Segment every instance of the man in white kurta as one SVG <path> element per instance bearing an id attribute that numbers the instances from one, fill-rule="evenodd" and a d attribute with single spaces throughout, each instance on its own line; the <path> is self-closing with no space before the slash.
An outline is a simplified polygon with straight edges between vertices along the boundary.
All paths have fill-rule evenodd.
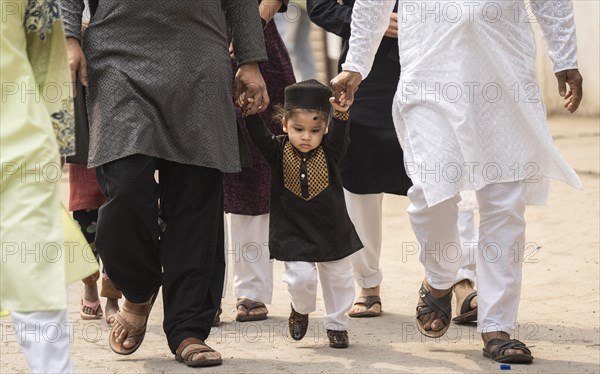
<path id="1" fill-rule="evenodd" d="M 530 23 L 538 21 L 559 83 L 559 93 L 565 100 L 565 109 L 574 113 L 582 99 L 581 77 L 577 69 L 575 26 L 571 1 L 554 1 L 532 0 L 527 5 L 522 1 L 484 1 L 428 1 L 420 2 L 400 1 L 398 12 L 400 60 L 403 68 L 394 102 L 393 115 L 400 142 L 404 150 L 406 169 L 414 184 L 408 194 L 411 201 L 408 211 L 414 231 L 421 245 L 421 260 L 425 267 L 426 279 L 420 292 L 421 301 L 435 299 L 443 308 L 420 304 L 417 309 L 419 330 L 429 337 L 442 336 L 449 323 L 450 294 L 460 257 L 457 227 L 457 206 L 461 191 L 475 190 L 480 208 L 480 238 L 477 262 L 479 296 L 478 329 L 482 333 L 485 355 L 502 362 L 531 362 L 533 357 L 523 343 L 509 340 L 509 334 L 515 327 L 520 294 L 525 225 L 524 214 L 526 204 L 544 204 L 548 194 L 549 177 L 558 179 L 578 188 L 582 187 L 579 178 L 560 155 L 547 128 L 545 111 L 535 73 L 535 42 Z M 358 0 L 354 7 L 350 48 L 342 73 L 331 81 L 337 98 L 350 106 L 357 86 L 368 74 L 395 1 Z"/>

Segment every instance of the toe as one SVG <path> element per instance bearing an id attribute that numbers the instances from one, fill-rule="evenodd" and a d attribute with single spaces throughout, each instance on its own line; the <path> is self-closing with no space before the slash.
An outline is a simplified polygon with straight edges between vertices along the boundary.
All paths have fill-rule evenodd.
<path id="1" fill-rule="evenodd" d="M 477 296 L 475 296 L 475 297 L 471 299 L 470 306 L 471 309 L 477 309 L 478 305 L 477 300 Z"/>
<path id="2" fill-rule="evenodd" d="M 434 331 L 439 331 L 443 329 L 445 325 L 444 324 L 442 320 L 438 319 L 436 320 L 434 320 L 431 324 L 431 329 Z"/>
<path id="3" fill-rule="evenodd" d="M 428 331 L 431 330 L 432 330 L 432 326 L 434 315 L 434 313 L 430 313 L 420 317 L 420 319 L 423 324 L 423 328 Z"/>
<path id="4" fill-rule="evenodd" d="M 251 312 L 247 313 L 252 316 L 259 315 L 267 314 L 268 312 L 268 310 L 264 307 L 259 307 L 261 308 L 256 308 L 249 311 Z"/>
<path id="5" fill-rule="evenodd" d="M 127 337 L 128 333 L 129 332 L 121 327 L 119 327 L 119 333 L 115 332 L 117 342 L 124 342 L 124 341 Z"/>
<path id="6" fill-rule="evenodd" d="M 129 349 L 130 349 L 136 345 L 137 341 L 136 339 L 132 338 L 128 338 L 124 340 L 122 344 L 124 348 Z"/>
<path id="7" fill-rule="evenodd" d="M 356 304 L 351 308 L 350 312 L 353 313 L 359 313 L 367 311 L 367 309 L 365 305 L 361 304 Z"/>

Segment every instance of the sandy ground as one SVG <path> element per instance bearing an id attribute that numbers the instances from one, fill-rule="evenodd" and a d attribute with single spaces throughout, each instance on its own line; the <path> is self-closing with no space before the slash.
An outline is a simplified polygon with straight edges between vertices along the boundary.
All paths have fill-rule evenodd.
<path id="1" fill-rule="evenodd" d="M 293 342 L 287 334 L 287 317 L 289 313 L 289 300 L 281 279 L 283 263 L 274 263 L 274 302 L 269 306 L 270 316 L 269 320 L 253 323 L 234 323 L 234 301 L 229 271 L 228 294 L 223 303 L 222 326 L 214 328 L 208 343 L 223 355 L 224 365 L 215 368 L 191 369 L 175 361 L 168 349 L 162 327 L 162 302 L 159 298 L 150 318 L 146 338 L 141 348 L 132 356 L 119 356 L 112 353 L 107 346 L 108 327 L 104 321 L 80 321 L 78 311 L 81 283 L 69 286 L 69 315 L 74 327 L 72 335 L 74 364 L 77 372 L 85 373 L 176 372 L 370 372 L 451 373 L 500 371 L 500 366 L 481 355 L 482 342 L 474 326 L 452 326 L 444 338 L 436 340 L 423 338 L 416 330 L 413 317 L 417 290 L 423 277 L 423 270 L 417 256 L 406 249 L 406 244 L 416 242 L 405 213 L 408 203 L 406 197 L 386 196 L 384 204 L 384 240 L 381 263 L 385 274 L 381 292 L 384 313 L 380 319 L 352 319 L 349 328 L 351 347 L 345 350 L 335 350 L 328 347 L 322 320 L 323 304 L 319 295 L 318 311 L 312 314 L 309 332 L 302 342 Z M 526 342 L 532 349 L 535 359 L 533 366 L 512 365 L 512 371 L 528 373 L 596 373 L 600 372 L 599 237 L 600 164 L 599 119 L 575 120 L 563 117 L 550 120 L 557 145 L 580 175 L 584 185 L 583 192 L 573 189 L 560 182 L 552 182 L 549 202 L 546 207 L 530 207 L 527 211 L 527 240 L 532 244 L 526 253 L 522 294 L 516 337 Z M 26 362 L 15 341 L 10 318 L 2 318 L 1 325 L 0 369 L 2 373 L 27 371 Z"/>

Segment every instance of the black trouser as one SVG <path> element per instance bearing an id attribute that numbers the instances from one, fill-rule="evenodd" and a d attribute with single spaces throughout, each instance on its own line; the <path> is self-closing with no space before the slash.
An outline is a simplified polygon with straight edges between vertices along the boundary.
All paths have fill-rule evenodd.
<path id="1" fill-rule="evenodd" d="M 225 269 L 224 250 L 224 229 L 222 183 L 222 173 L 215 169 L 182 164 L 141 155 L 133 155 L 102 165 L 96 169 L 100 187 L 108 198 L 108 202 L 100 208 L 96 239 L 96 246 L 105 266 L 108 276 L 117 288 L 123 291 L 126 299 L 134 303 L 144 302 L 157 292 L 162 283 L 164 310 L 164 328 L 171 351 L 175 351 L 183 339 L 190 337 L 206 339 L 210 332 L 211 324 L 221 300 Z M 155 169 L 159 171 L 159 183 L 154 182 Z M 159 214 L 162 223 L 159 229 Z"/>

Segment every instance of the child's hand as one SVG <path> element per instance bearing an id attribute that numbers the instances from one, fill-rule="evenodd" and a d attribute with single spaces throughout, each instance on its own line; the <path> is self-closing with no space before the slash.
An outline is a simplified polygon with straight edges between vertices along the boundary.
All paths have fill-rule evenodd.
<path id="1" fill-rule="evenodd" d="M 345 113 L 346 112 L 349 110 L 349 106 L 343 105 L 336 102 L 335 97 L 330 97 L 329 100 L 333 108 L 338 111 L 341 112 Z M 340 102 L 344 103 L 345 101 L 345 93 L 342 93 L 340 96 Z"/>

